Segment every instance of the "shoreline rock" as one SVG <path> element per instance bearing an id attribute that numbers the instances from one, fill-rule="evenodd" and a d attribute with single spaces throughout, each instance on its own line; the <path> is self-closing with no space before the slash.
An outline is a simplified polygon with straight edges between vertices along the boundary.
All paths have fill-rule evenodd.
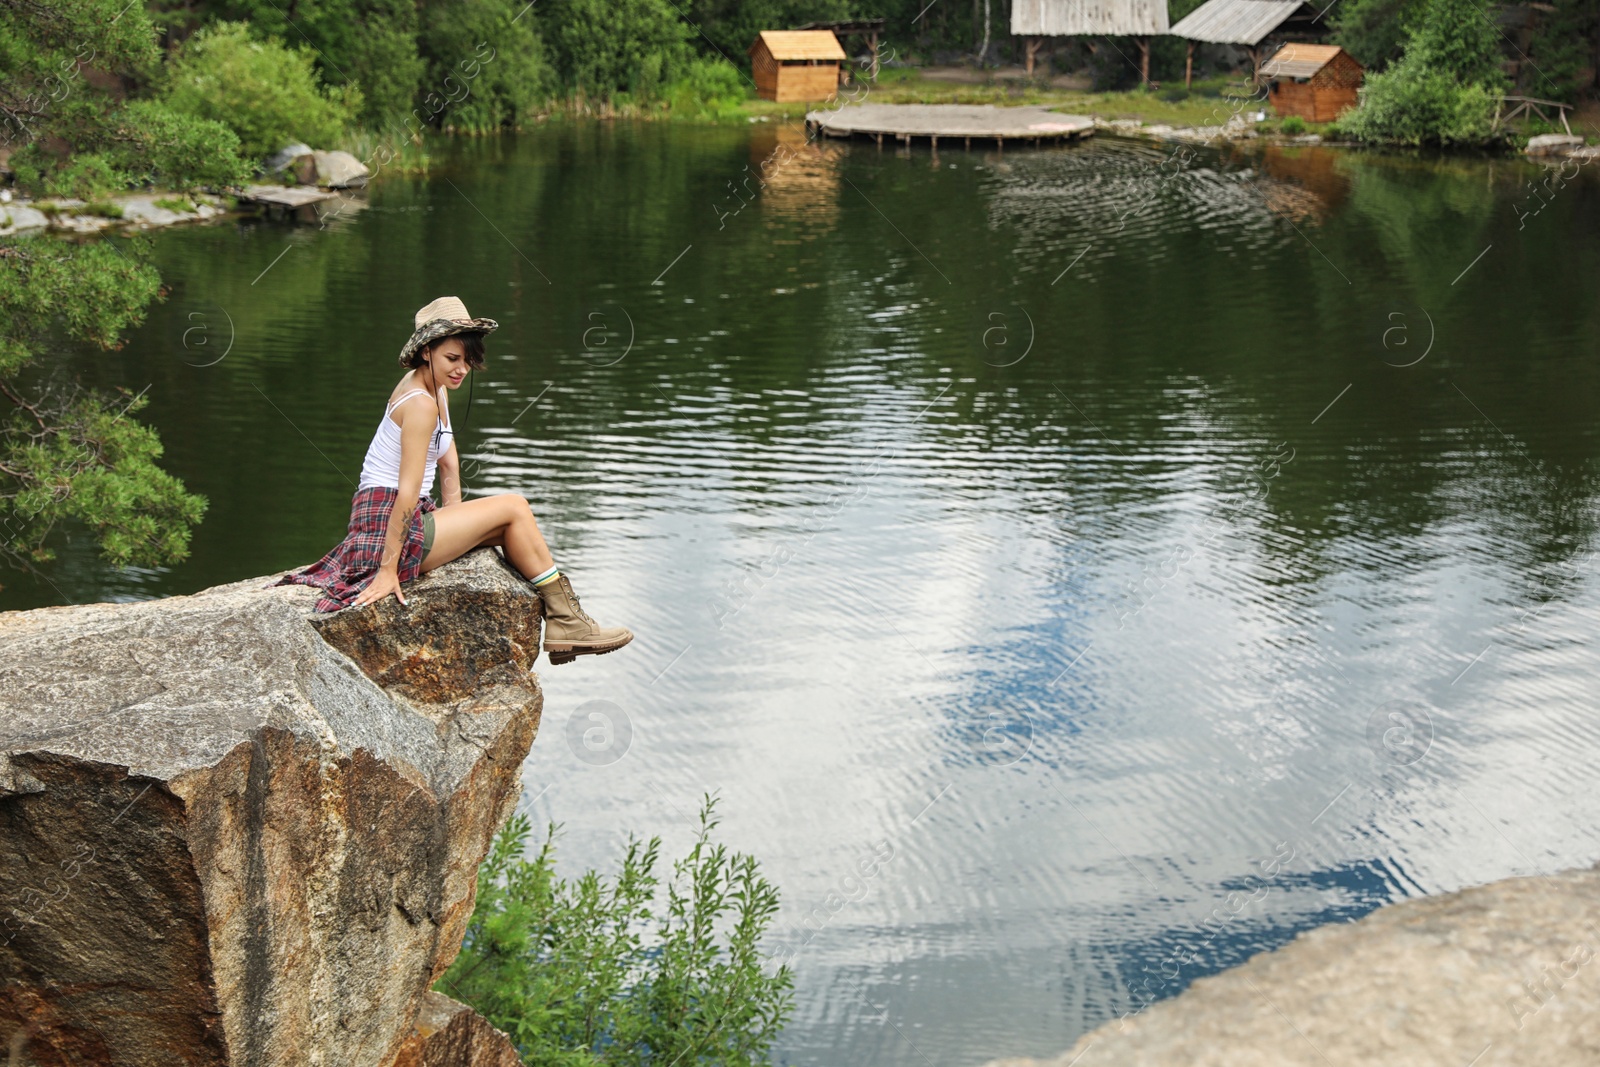
<path id="1" fill-rule="evenodd" d="M 1600 865 L 1551 875 L 1510 878 L 1446 894 L 1389 904 L 1354 922 L 1331 924 L 1302 933 L 1287 945 L 1195 982 L 1180 995 L 1086 1033 L 1059 1058 L 991 1060 L 985 1067 L 1325 1067 L 1333 1064 L 1381 1064 L 1388 1067 L 1575 1067 L 1600 1063 L 1600 961 Z"/>
<path id="2" fill-rule="evenodd" d="M 480 549 L 413 582 L 406 599 L 320 617 L 310 612 L 318 590 L 254 579 L 169 599 L 0 613 L 0 704 L 0 864 L 0 1035 L 21 1034 L 23 1061 L 43 1067 L 251 1063 L 267 1067 L 464 1067 L 469 1063 L 516 1063 L 515 1047 L 486 1021 L 430 989 L 457 954 L 475 903 L 477 868 L 521 793 L 521 767 L 538 727 L 543 695 L 531 667 L 539 648 L 538 600 L 493 551 Z"/>
<path id="3" fill-rule="evenodd" d="M 0 237 L 40 231 L 87 234 L 111 230 L 147 230 L 187 223 L 214 221 L 246 215 L 234 204 L 258 204 L 269 213 L 302 210 L 311 213 L 304 221 L 352 215 L 364 207 L 367 201 L 340 191 L 311 186 L 249 186 L 235 198 L 206 194 L 182 195 L 174 193 L 152 192 L 115 196 L 91 205 L 73 198 L 16 199 L 0 204 Z M 102 214 L 100 205 L 111 205 L 116 215 Z M 187 201 L 190 209 L 176 207 L 174 201 Z M 79 210 L 97 206 L 95 214 Z"/>

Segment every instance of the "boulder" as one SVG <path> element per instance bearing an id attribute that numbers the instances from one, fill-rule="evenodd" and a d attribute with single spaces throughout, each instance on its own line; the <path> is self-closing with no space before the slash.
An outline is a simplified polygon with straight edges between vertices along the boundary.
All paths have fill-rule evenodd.
<path id="1" fill-rule="evenodd" d="M 301 157 L 310 155 L 313 151 L 309 146 L 297 141 L 286 146 L 270 158 L 265 164 L 267 172 L 276 172 L 284 170 Z"/>
<path id="2" fill-rule="evenodd" d="M 371 175 L 368 168 L 347 151 L 316 151 L 313 155 L 315 169 L 314 184 L 327 188 L 347 188 L 365 185 Z"/>
<path id="3" fill-rule="evenodd" d="M 429 990 L 456 955 L 475 903 L 476 869 L 521 793 L 521 767 L 537 728 L 543 698 L 535 674 L 540 617 L 537 595 L 491 550 L 477 550 L 408 584 L 406 598 L 320 616 L 311 611 L 319 590 L 252 579 L 187 596 L 129 604 L 94 604 L 0 615 L 0 870 L 0 1038 L 36 1067 L 248 1064 L 345 1067 L 436 1067 L 502 1062 L 509 1045 L 470 1010 L 442 1005 Z"/>
<path id="4" fill-rule="evenodd" d="M 1318 1067 L 1364 1064 L 1403 1067 L 1574 1067 L 1600 1063 L 1600 870 L 1599 866 L 1552 875 L 1511 878 L 1461 891 L 1388 905 L 1352 923 L 1333 924 L 1302 933 L 1287 945 L 1215 975 L 1198 979 L 1180 995 L 1091 1031 L 1058 1058 L 993 1060 L 986 1067 Z"/>
<path id="5" fill-rule="evenodd" d="M 149 195 L 140 195 L 124 198 L 119 201 L 123 211 L 123 218 L 128 224 L 144 228 L 163 226 L 199 217 L 196 211 L 174 211 L 168 208 L 159 206 L 154 202 L 158 199 L 167 199 L 171 200 L 184 199 L 171 194 L 160 197 Z"/>
<path id="6" fill-rule="evenodd" d="M 1562 155 L 1573 149 L 1583 147 L 1584 141 L 1582 137 L 1564 134 L 1546 134 L 1530 137 L 1525 150 L 1529 156 Z"/>
<path id="7" fill-rule="evenodd" d="M 21 230 L 47 227 L 50 219 L 42 212 L 30 206 L 26 202 L 14 201 L 0 207 L 0 234 L 10 234 Z"/>

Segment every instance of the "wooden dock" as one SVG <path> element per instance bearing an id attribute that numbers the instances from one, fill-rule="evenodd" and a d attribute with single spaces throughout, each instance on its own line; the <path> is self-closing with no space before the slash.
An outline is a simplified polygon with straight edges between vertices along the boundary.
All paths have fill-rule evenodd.
<path id="1" fill-rule="evenodd" d="M 867 103 L 809 112 L 806 117 L 807 127 L 833 137 L 871 136 L 880 146 L 886 136 L 908 145 L 915 139 L 925 140 L 936 150 L 941 139 L 947 142 L 960 140 L 969 148 L 972 141 L 991 142 L 1002 148 L 1007 144 L 1041 144 L 1076 140 L 1094 134 L 1093 118 L 1055 112 L 1041 106 L 998 107 L 993 105 L 903 105 Z"/>
<path id="2" fill-rule="evenodd" d="M 254 185 L 246 188 L 239 196 L 238 200 L 267 204 L 277 207 L 293 209 L 318 202 L 337 198 L 341 194 L 336 190 L 329 190 L 307 185 L 296 186 Z"/>

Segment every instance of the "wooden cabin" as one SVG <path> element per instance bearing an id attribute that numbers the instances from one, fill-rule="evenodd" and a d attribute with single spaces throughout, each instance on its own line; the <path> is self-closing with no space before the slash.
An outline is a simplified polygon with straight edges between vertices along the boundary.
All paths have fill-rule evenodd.
<path id="1" fill-rule="evenodd" d="M 828 30 L 761 31 L 747 52 L 751 56 L 753 78 L 760 98 L 779 102 L 824 101 L 832 98 L 838 90 L 840 65 L 847 57 L 835 34 Z"/>
<path id="2" fill-rule="evenodd" d="M 1295 115 L 1312 122 L 1330 122 L 1357 104 L 1357 91 L 1363 80 L 1364 68 L 1338 45 L 1287 43 L 1260 67 L 1260 79 L 1268 84 L 1269 99 L 1276 113 L 1282 117 Z"/>
<path id="3" fill-rule="evenodd" d="M 1171 27 L 1171 35 L 1187 39 L 1185 86 L 1191 85 L 1194 52 L 1197 43 L 1228 45 L 1243 48 L 1249 56 L 1253 81 L 1259 76 L 1262 59 L 1284 41 L 1317 43 L 1327 39 L 1331 26 L 1323 17 L 1327 9 L 1324 3 L 1311 4 L 1300 0 L 1208 0 Z"/>

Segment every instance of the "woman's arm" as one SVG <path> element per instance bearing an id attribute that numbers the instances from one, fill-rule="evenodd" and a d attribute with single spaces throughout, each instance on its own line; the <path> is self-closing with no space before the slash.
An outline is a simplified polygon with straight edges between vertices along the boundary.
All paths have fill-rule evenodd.
<path id="1" fill-rule="evenodd" d="M 443 507 L 461 503 L 460 463 L 453 436 L 452 442 L 446 451 L 439 456 L 437 463 L 438 476 Z"/>
<path id="2" fill-rule="evenodd" d="M 397 407 L 401 420 L 401 453 L 398 494 L 387 525 L 383 554 L 378 572 L 353 603 L 357 606 L 379 600 L 391 593 L 404 605 L 398 577 L 398 561 L 412 514 L 418 503 L 429 437 L 437 422 L 437 404 L 425 395 L 418 395 Z"/>

